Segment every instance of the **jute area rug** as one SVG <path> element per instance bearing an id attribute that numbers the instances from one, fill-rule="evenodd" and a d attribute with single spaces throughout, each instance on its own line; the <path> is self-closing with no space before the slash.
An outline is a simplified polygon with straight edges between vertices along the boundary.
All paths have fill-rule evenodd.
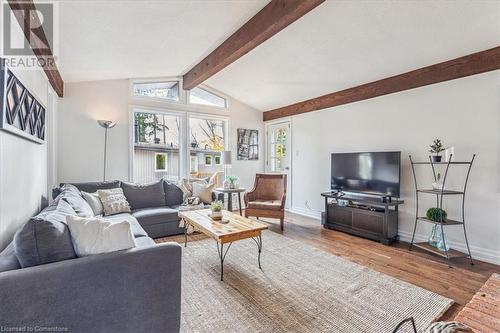
<path id="1" fill-rule="evenodd" d="M 453 301 L 434 293 L 301 243 L 266 230 L 263 234 L 262 271 L 257 266 L 257 245 L 250 239 L 233 243 L 226 257 L 224 265 L 224 282 L 220 282 L 220 264 L 215 241 L 196 237 L 183 250 L 182 314 L 181 332 L 348 332 L 391 332 L 400 321 L 411 316 L 415 318 L 418 328 L 422 329 L 447 310 Z"/>

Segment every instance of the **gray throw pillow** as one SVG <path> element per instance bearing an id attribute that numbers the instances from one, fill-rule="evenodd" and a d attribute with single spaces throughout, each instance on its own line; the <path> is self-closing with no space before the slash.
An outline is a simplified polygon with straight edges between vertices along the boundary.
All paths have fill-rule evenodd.
<path id="1" fill-rule="evenodd" d="M 132 209 L 136 210 L 136 209 L 156 207 L 166 206 L 165 199 L 165 195 L 163 185 L 163 180 L 161 180 L 153 183 L 141 184 L 127 183 L 123 182 L 122 185 L 123 192 Z"/>
<path id="2" fill-rule="evenodd" d="M 69 259 L 76 258 L 69 230 L 66 224 L 66 216 L 76 214 L 70 205 L 64 200 L 59 200 L 56 206 L 53 205 L 28 221 L 22 228 L 17 231 L 14 237 L 14 251 L 22 268 L 33 266 Z"/>
<path id="3" fill-rule="evenodd" d="M 90 205 L 85 200 L 82 196 L 81 194 L 67 193 L 63 192 L 62 199 L 63 200 L 70 204 L 71 206 L 79 217 L 90 217 L 94 216 L 94 213 Z"/>
<path id="4" fill-rule="evenodd" d="M 102 203 L 97 192 L 93 193 L 89 193 L 82 191 L 81 193 L 86 202 L 90 205 L 95 216 L 103 214 L 104 210 Z"/>
<path id="5" fill-rule="evenodd" d="M 177 206 L 182 204 L 184 200 L 183 195 L 183 191 L 176 184 L 168 182 L 169 181 L 164 181 L 164 189 L 166 201 L 166 205 L 170 207 Z"/>

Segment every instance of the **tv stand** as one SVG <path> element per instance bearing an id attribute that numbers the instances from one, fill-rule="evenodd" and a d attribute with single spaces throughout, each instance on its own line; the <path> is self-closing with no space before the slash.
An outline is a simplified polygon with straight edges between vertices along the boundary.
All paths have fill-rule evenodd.
<path id="1" fill-rule="evenodd" d="M 385 200 L 381 197 L 371 197 L 358 195 L 346 194 L 339 196 L 337 192 L 326 192 L 321 194 L 325 199 L 325 211 L 322 215 L 322 223 L 325 228 L 346 232 L 355 235 L 379 241 L 384 244 L 390 244 L 398 239 L 398 206 L 405 201 L 397 199 Z M 342 206 L 338 204 L 338 200 L 344 200 L 350 203 L 346 206 Z"/>

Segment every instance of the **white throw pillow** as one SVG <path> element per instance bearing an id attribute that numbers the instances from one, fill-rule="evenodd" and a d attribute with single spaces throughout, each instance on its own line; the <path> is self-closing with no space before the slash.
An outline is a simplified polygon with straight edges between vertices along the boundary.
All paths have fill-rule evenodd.
<path id="1" fill-rule="evenodd" d="M 206 204 L 210 204 L 212 201 L 212 191 L 215 185 L 216 184 L 209 184 L 197 182 L 196 182 L 192 184 L 193 186 L 193 196 L 196 197 L 200 198 L 201 201 Z"/>
<path id="2" fill-rule="evenodd" d="M 86 192 L 82 191 L 81 193 L 86 202 L 89 204 L 93 211 L 95 216 L 99 215 L 103 215 L 104 209 L 101 201 L 97 192 L 91 193 Z"/>
<path id="3" fill-rule="evenodd" d="M 131 210 L 130 205 L 127 200 L 121 188 L 113 188 L 115 189 L 101 190 L 97 191 L 99 197 L 103 205 L 104 215 L 114 215 L 114 214 L 130 212 Z"/>
<path id="4" fill-rule="evenodd" d="M 135 241 L 129 222 L 125 221 L 121 222 L 113 222 L 106 219 L 94 217 L 88 218 L 84 218 L 68 215 L 66 221 L 70 231 L 74 250 L 78 257 L 110 252 L 132 248 L 136 246 Z"/>

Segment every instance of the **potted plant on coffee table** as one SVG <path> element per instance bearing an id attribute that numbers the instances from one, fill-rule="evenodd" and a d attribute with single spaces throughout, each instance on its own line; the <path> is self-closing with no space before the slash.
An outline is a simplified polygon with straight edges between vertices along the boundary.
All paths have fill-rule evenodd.
<path id="1" fill-rule="evenodd" d="M 218 221 L 222 220 L 223 201 L 222 203 L 222 201 L 216 200 L 217 201 L 213 201 L 210 206 L 211 214 L 211 218 L 216 221 Z"/>
<path id="2" fill-rule="evenodd" d="M 441 152 L 445 150 L 442 143 L 440 139 L 435 139 L 430 147 L 431 149 L 428 151 L 432 154 L 436 154 L 432 156 L 432 162 L 437 163 L 441 162 L 442 157 L 440 154 Z"/>

